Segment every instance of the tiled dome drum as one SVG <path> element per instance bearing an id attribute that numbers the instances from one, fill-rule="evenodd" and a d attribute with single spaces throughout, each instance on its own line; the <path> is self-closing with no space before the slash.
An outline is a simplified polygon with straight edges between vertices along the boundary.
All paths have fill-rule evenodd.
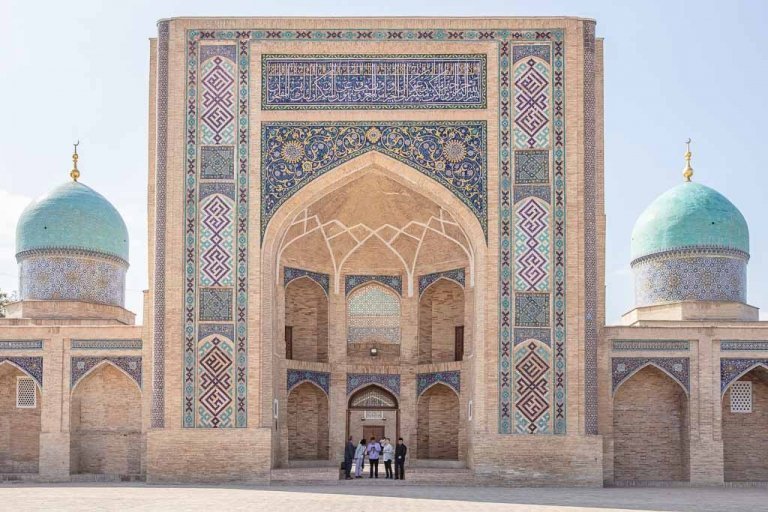
<path id="1" fill-rule="evenodd" d="M 639 217 L 633 229 L 631 246 L 633 271 L 635 280 L 635 300 L 638 307 L 681 301 L 709 301 L 746 302 L 746 269 L 749 256 L 749 237 L 747 223 L 740 211 L 726 198 L 715 190 L 697 183 L 686 182 L 675 187 L 658 197 Z"/>
<path id="2" fill-rule="evenodd" d="M 19 264 L 21 300 L 73 300 L 124 306 L 125 276 L 128 266 L 128 232 L 122 217 L 110 202 L 88 186 L 72 181 L 56 188 L 52 192 L 29 205 L 19 219 L 16 235 L 16 257 Z"/>

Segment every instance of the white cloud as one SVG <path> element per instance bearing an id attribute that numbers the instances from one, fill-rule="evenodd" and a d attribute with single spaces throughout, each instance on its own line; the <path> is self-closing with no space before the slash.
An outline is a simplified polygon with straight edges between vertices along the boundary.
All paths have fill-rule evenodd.
<path id="1" fill-rule="evenodd" d="M 0 289 L 6 291 L 12 291 L 17 289 L 17 263 L 15 259 L 15 232 L 18 219 L 23 210 L 30 203 L 31 198 L 21 195 L 16 194 L 0 188 L 0 270 Z"/>

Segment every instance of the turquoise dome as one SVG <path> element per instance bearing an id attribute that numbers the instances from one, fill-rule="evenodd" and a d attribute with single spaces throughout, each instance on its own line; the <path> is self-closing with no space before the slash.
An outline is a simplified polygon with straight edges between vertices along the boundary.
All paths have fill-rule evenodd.
<path id="1" fill-rule="evenodd" d="M 684 182 L 661 195 L 640 215 L 633 229 L 631 244 L 631 260 L 652 254 L 678 249 L 700 247 L 713 247 L 737 250 L 749 254 L 749 236 L 747 222 L 739 210 L 724 196 L 712 188 L 693 182 Z"/>
<path id="2" fill-rule="evenodd" d="M 30 204 L 23 212 L 17 224 L 16 237 L 16 250 L 17 254 L 27 251 L 45 249 L 75 249 L 93 251 L 120 258 L 127 263 L 129 254 L 128 232 L 125 223 L 116 208 L 103 196 L 84 184 L 72 181 L 59 186 L 46 195 Z"/>

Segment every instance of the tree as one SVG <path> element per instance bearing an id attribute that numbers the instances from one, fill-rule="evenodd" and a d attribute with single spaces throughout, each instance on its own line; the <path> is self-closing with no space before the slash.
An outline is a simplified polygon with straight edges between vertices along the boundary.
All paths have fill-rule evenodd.
<path id="1" fill-rule="evenodd" d="M 0 289 L 0 318 L 4 318 L 6 315 L 6 306 L 10 303 L 16 301 L 16 292 L 6 292 Z"/>

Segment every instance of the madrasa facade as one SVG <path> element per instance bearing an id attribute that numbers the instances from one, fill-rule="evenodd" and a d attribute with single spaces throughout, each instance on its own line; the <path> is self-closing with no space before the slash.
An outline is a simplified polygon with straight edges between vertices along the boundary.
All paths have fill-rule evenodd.
<path id="1" fill-rule="evenodd" d="M 130 245 L 124 220 L 106 198 L 87 186 L 87 150 L 71 179 L 29 206 L 19 219 L 16 240 L 20 295 L 0 321 L 0 472 L 2 478 L 50 481 L 143 480 L 150 482 L 271 482 L 308 475 L 337 477 L 346 437 L 402 437 L 409 448 L 406 471 L 446 483 L 491 482 L 513 485 L 707 485 L 768 480 L 768 327 L 747 300 L 748 227 L 744 216 L 723 195 L 692 178 L 690 149 L 669 171 L 687 164 L 678 185 L 658 197 L 637 220 L 630 242 L 636 299 L 619 326 L 605 326 L 605 240 L 603 138 L 603 44 L 591 19 L 553 18 L 181 18 L 162 20 L 149 44 L 148 289 L 144 295 L 143 325 L 123 306 Z"/>

